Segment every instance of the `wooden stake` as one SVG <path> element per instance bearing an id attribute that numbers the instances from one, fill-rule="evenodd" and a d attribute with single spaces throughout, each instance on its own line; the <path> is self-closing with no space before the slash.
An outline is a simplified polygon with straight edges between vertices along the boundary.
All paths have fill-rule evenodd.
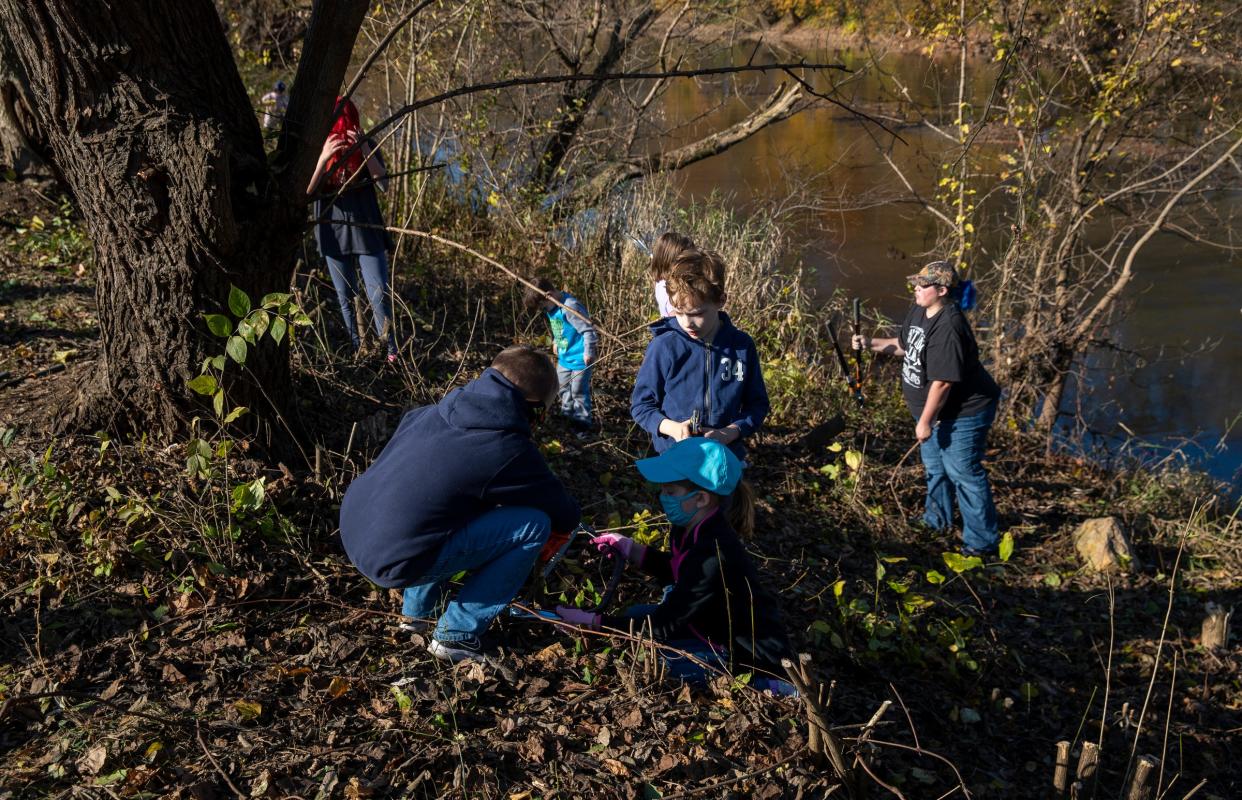
<path id="1" fill-rule="evenodd" d="M 1232 614 L 1232 607 L 1228 610 L 1214 602 L 1208 602 L 1205 607 L 1206 615 L 1202 622 L 1201 635 L 1201 644 L 1205 650 L 1213 652 L 1226 648 L 1228 644 L 1230 621 Z"/>
<path id="2" fill-rule="evenodd" d="M 1056 753 L 1053 780 L 1054 797 L 1063 798 L 1068 790 L 1069 782 L 1069 774 L 1071 742 L 1062 740 L 1056 743 Z"/>
<path id="3" fill-rule="evenodd" d="M 1149 755 L 1140 756 L 1129 786 L 1126 796 L 1126 800 L 1151 800 L 1154 791 L 1150 785 L 1150 780 L 1159 763 L 1159 759 Z"/>
<path id="4" fill-rule="evenodd" d="M 1077 781 L 1084 785 L 1094 780 L 1098 766 L 1100 755 L 1100 750 L 1097 744 L 1093 742 L 1084 742 L 1080 754 L 1076 772 Z"/>
<path id="5" fill-rule="evenodd" d="M 821 756 L 825 756 L 845 788 L 848 796 L 852 798 L 857 796 L 853 772 L 846 765 L 843 745 L 839 737 L 831 731 L 828 721 L 823 711 L 803 677 L 802 665 L 809 662 L 809 654 L 805 660 L 800 656 L 798 668 L 790 659 L 782 659 L 781 664 L 800 695 L 808 718 L 808 749 Z M 812 742 L 816 743 L 818 750 L 812 749 Z M 814 738 L 818 733 L 818 741 Z"/>

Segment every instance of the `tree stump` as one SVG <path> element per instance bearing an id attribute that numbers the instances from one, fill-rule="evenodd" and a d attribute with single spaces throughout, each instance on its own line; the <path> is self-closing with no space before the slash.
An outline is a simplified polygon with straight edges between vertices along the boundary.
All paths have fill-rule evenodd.
<path id="1" fill-rule="evenodd" d="M 1206 651 L 1213 652 L 1224 649 L 1228 646 L 1230 621 L 1232 614 L 1232 608 L 1227 610 L 1223 607 L 1213 602 L 1208 602 L 1205 607 L 1206 615 L 1202 622 L 1201 635 L 1201 644 Z"/>
<path id="2" fill-rule="evenodd" d="M 1148 755 L 1140 756 L 1126 794 L 1126 800 L 1150 800 L 1154 795 L 1154 788 L 1150 784 L 1153 775 L 1160 762 L 1158 758 Z"/>
<path id="3" fill-rule="evenodd" d="M 1091 519 L 1082 523 L 1072 536 L 1077 553 L 1088 568 L 1098 572 L 1124 572 L 1136 570 L 1140 565 L 1125 529 L 1118 519 L 1112 516 Z"/>
<path id="4" fill-rule="evenodd" d="M 1059 741 L 1056 745 L 1056 753 L 1053 778 L 1053 797 L 1060 799 L 1064 797 L 1069 787 L 1069 768 L 1071 743 L 1067 741 Z"/>
<path id="5" fill-rule="evenodd" d="M 1100 749 L 1096 743 L 1085 741 L 1082 746 L 1076 770 L 1076 779 L 1071 788 L 1071 800 L 1078 800 L 1087 796 L 1095 790 L 1093 786 L 1100 758 Z"/>

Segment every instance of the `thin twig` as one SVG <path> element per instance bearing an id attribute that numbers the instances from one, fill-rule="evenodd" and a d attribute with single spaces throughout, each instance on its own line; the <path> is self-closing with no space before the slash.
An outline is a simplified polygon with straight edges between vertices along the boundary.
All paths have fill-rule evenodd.
<path id="1" fill-rule="evenodd" d="M 1160 658 L 1166 638 L 1175 596 L 1176 582 L 1183 553 L 1190 528 L 1200 513 L 1197 501 L 1184 527 L 1175 560 L 1169 580 L 1167 605 L 1153 662 L 1152 672 L 1137 723 L 1134 737 L 1126 768 L 1127 774 L 1134 760 L 1146 712 L 1152 695 L 1159 670 Z"/>
<path id="2" fill-rule="evenodd" d="M 792 754 L 772 764 L 733 778 L 716 782 L 712 784 L 694 788 L 680 793 L 669 795 L 663 795 L 664 800 L 675 800 L 688 797 L 707 792 L 750 779 L 783 766 L 806 752 L 806 746 L 795 750 Z M 835 791 L 839 784 L 823 796 L 827 797 Z"/>
<path id="3" fill-rule="evenodd" d="M 196 721 L 196 736 L 198 743 L 212 765 L 235 795 L 242 800 L 248 796 L 237 787 L 212 754 L 202 736 L 200 723 Z"/>

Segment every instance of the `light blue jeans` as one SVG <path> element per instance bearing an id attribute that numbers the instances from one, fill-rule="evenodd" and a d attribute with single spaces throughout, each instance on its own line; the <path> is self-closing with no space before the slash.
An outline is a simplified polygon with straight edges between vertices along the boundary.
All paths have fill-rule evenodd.
<path id="1" fill-rule="evenodd" d="M 397 354 L 397 349 L 391 307 L 388 294 L 388 270 L 386 254 L 382 252 L 353 256 L 345 256 L 344 260 L 329 256 L 325 257 L 337 296 L 344 323 L 355 351 L 361 345 L 352 301 L 358 292 L 357 271 L 361 270 L 372 312 L 376 333 L 383 338 L 387 327 L 387 349 L 389 354 Z"/>
<path id="2" fill-rule="evenodd" d="M 419 583 L 404 590 L 402 613 L 408 617 L 428 619 L 436 617 L 443 605 L 433 637 L 444 642 L 460 641 L 481 635 L 522 586 L 551 531 L 551 523 L 546 513 L 530 507 L 511 506 L 494 509 L 477 517 L 452 534 L 444 544 L 435 562 Z M 445 604 L 445 584 L 449 578 L 463 571 L 469 572 L 458 594 Z"/>
<path id="3" fill-rule="evenodd" d="M 587 367 L 582 370 L 570 370 L 557 364 L 559 390 L 558 394 L 561 412 L 572 421 L 578 424 L 590 426 L 592 419 L 592 403 L 590 383 L 592 367 Z"/>
<path id="4" fill-rule="evenodd" d="M 997 517 L 987 473 L 982 464 L 988 432 L 996 415 L 997 402 L 993 402 L 986 410 L 974 415 L 941 422 L 933 429 L 932 436 L 922 444 L 920 450 L 926 473 L 927 491 L 925 511 L 922 522 L 941 531 L 953 526 L 953 505 L 955 497 L 963 522 L 963 544 L 967 547 L 983 550 L 995 548 L 998 544 Z"/>

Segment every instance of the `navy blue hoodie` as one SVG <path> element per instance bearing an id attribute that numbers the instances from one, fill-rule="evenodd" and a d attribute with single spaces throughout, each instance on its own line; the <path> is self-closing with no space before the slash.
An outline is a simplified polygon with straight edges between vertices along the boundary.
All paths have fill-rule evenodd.
<path id="1" fill-rule="evenodd" d="M 743 435 L 729 447 L 742 459 L 746 455 L 743 440 L 761 426 L 770 408 L 756 347 L 750 336 L 733 326 L 727 315 L 721 312 L 719 326 L 710 345 L 687 335 L 674 318 L 665 318 L 651 325 L 653 339 L 646 351 L 631 398 L 631 414 L 636 422 L 651 435 L 655 451 L 662 452 L 675 442 L 658 432 L 659 424 L 665 417 L 679 422 L 689 419 L 698 411 L 700 427 L 720 428 L 736 423 Z"/>
<path id="2" fill-rule="evenodd" d="M 407 587 L 415 583 L 432 566 L 443 543 L 470 520 L 499 506 L 527 506 L 546 512 L 555 531 L 570 531 L 580 520 L 579 506 L 546 464 L 532 440 L 523 393 L 499 372 L 489 367 L 477 380 L 452 391 L 438 404 L 407 411 L 397 431 L 371 466 L 350 484 L 341 506 L 340 533 L 347 555 L 363 575 L 382 587 Z"/>

